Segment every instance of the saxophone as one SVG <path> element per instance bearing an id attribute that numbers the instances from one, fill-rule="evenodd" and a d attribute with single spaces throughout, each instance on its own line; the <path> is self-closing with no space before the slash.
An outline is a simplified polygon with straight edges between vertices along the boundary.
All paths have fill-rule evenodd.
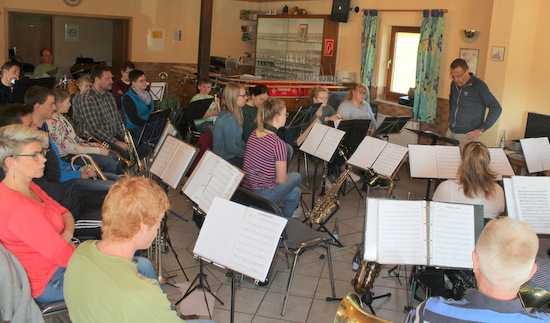
<path id="1" fill-rule="evenodd" d="M 315 206 L 311 210 L 306 213 L 306 219 L 308 219 L 310 223 L 314 223 L 318 224 L 322 223 L 333 213 L 340 207 L 340 203 L 338 199 L 339 190 L 345 181 L 351 169 L 349 166 L 338 178 L 333 185 L 326 194 L 316 201 Z"/>
<path id="2" fill-rule="evenodd" d="M 367 294 L 372 288 L 375 280 L 379 274 L 382 268 L 380 264 L 376 262 L 363 260 L 361 263 L 356 275 L 351 281 L 352 284 L 356 293 L 362 296 Z"/>
<path id="3" fill-rule="evenodd" d="M 395 184 L 393 178 L 384 175 L 378 174 L 374 171 L 370 170 L 371 175 L 376 174 L 372 180 L 369 183 L 370 186 L 373 186 L 376 182 L 385 180 L 389 182 L 388 189 L 385 198 L 390 198 L 392 195 Z"/>

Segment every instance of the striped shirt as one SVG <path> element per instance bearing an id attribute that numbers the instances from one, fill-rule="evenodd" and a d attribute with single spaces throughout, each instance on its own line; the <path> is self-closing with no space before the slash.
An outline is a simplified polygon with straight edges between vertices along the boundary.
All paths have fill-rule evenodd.
<path id="1" fill-rule="evenodd" d="M 439 322 L 454 323 L 477 322 L 497 322 L 501 323 L 514 322 L 550 322 L 550 316 L 543 312 L 534 309 L 530 312 L 523 307 L 519 299 L 508 301 L 497 300 L 486 295 L 475 289 L 469 289 L 462 300 L 457 301 L 452 299 L 447 299 L 440 297 L 431 298 L 423 302 L 409 313 L 405 321 L 409 323 L 418 322 Z"/>
<path id="2" fill-rule="evenodd" d="M 244 158 L 244 162 L 243 169 L 245 173 L 243 184 L 246 189 L 255 190 L 264 187 L 271 189 L 276 188 L 275 178 L 276 174 L 275 161 L 287 161 L 287 152 L 285 143 L 275 134 L 270 132 L 265 136 L 259 139 L 256 135 L 256 130 L 254 130 L 249 137 Z"/>

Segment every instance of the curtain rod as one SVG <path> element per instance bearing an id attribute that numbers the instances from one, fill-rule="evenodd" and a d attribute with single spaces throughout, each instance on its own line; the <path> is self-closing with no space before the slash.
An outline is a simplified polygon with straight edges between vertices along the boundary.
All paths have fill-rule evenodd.
<path id="1" fill-rule="evenodd" d="M 422 12 L 426 9 L 368 9 L 371 10 L 376 10 L 379 12 Z M 428 9 L 431 10 L 439 10 L 443 12 L 443 13 L 447 13 L 448 11 L 448 9 Z"/>

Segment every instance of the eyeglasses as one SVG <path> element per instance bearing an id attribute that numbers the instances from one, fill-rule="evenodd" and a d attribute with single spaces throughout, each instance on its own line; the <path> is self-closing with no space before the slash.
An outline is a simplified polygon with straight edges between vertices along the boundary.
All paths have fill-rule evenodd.
<path id="1" fill-rule="evenodd" d="M 247 95 L 246 94 L 242 95 L 240 94 L 237 96 L 242 97 L 247 97 Z"/>
<path id="2" fill-rule="evenodd" d="M 288 117 L 289 116 L 289 112 L 284 113 L 286 114 L 280 114 L 278 115 Z"/>
<path id="3" fill-rule="evenodd" d="M 47 153 L 50 150 L 47 148 L 43 148 L 42 151 L 34 153 L 35 154 L 21 154 L 11 155 L 11 157 L 20 157 L 24 156 L 26 157 L 30 157 L 36 162 L 40 161 L 40 158 L 43 157 L 45 158 Z"/>
<path id="4" fill-rule="evenodd" d="M 147 82 L 147 79 L 143 78 L 145 79 L 138 80 L 135 82 L 142 82 L 140 83 Z"/>
<path id="5" fill-rule="evenodd" d="M 355 91 L 362 95 L 366 95 L 366 91 L 356 90 Z"/>
<path id="6" fill-rule="evenodd" d="M 450 74 L 451 79 L 459 79 L 463 77 L 466 72 L 465 70 L 462 74 L 458 75 L 456 75 Z"/>

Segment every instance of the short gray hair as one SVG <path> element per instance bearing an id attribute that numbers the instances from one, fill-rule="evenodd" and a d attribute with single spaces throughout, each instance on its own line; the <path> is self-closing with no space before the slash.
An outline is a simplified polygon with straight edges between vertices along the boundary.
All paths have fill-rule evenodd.
<path id="1" fill-rule="evenodd" d="M 518 288 L 527 281 L 532 270 L 539 244 L 537 236 L 527 223 L 508 218 L 503 218 L 490 221 L 485 228 L 479 238 L 476 244 L 476 251 L 478 255 L 481 273 L 490 285 L 501 290 L 513 290 Z"/>
<path id="2" fill-rule="evenodd" d="M 6 173 L 7 171 L 5 163 L 5 159 L 11 156 L 19 154 L 25 145 L 34 142 L 39 142 L 45 149 L 49 144 L 47 133 L 40 131 L 21 125 L 9 125 L 4 127 L 0 128 L 0 165 Z"/>

